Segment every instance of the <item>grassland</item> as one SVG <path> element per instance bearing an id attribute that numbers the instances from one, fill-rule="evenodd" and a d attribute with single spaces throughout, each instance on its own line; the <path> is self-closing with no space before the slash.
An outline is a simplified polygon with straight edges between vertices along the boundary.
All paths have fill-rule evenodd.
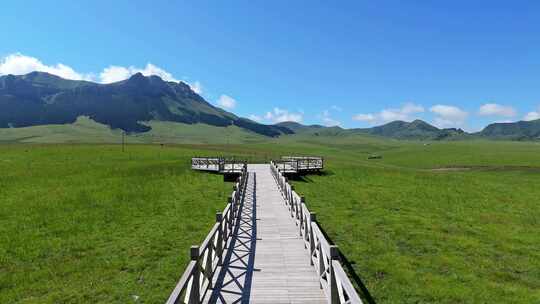
<path id="1" fill-rule="evenodd" d="M 192 172 L 188 166 L 190 154 L 198 150 L 172 149 L 158 147 L 130 146 L 124 154 L 118 146 L 66 145 L 21 145 L 0 147 L 0 253 L 0 303 L 133 303 L 136 298 L 141 303 L 163 303 L 189 258 L 189 245 L 200 243 L 212 225 L 216 211 L 222 210 L 231 191 L 231 184 L 224 183 L 222 176 Z"/>
<path id="2" fill-rule="evenodd" d="M 220 144 L 265 142 L 267 137 L 250 132 L 235 126 L 225 128 L 201 124 L 188 124 L 158 121 L 151 121 L 144 124 L 152 127 L 151 131 L 143 133 L 136 133 L 128 134 L 124 139 L 128 143 L 132 144 L 141 143 L 170 143 L 193 144 Z M 16 128 L 0 128 L 0 143 L 117 143 L 121 143 L 123 139 L 121 130 L 116 129 L 112 130 L 107 126 L 96 122 L 87 117 L 81 116 L 73 124 L 45 125 Z"/>
<path id="3" fill-rule="evenodd" d="M 429 146 L 409 145 L 380 152 L 384 159 L 371 161 L 369 165 L 361 158 L 356 162 L 351 159 L 343 161 L 329 159 L 326 176 L 310 176 L 295 182 L 298 191 L 306 196 L 310 207 L 318 212 L 318 218 L 331 237 L 355 265 L 356 272 L 361 276 L 379 303 L 540 303 L 540 203 L 540 167 L 539 146 L 530 144 L 482 143 L 445 143 Z M 453 166 L 463 169 L 455 171 L 431 171 L 426 168 Z"/>
<path id="4" fill-rule="evenodd" d="M 298 191 L 306 196 L 309 207 L 317 212 L 319 220 L 330 236 L 354 265 L 378 303 L 540 303 L 540 187 L 540 145 L 536 143 L 494 142 L 481 141 L 420 143 L 389 140 L 358 136 L 317 137 L 305 135 L 240 144 L 168 145 L 129 145 L 125 154 L 116 145 L 1 145 L 0 153 L 0 302 L 31 303 L 130 302 L 137 296 L 140 303 L 163 302 L 186 262 L 188 245 L 200 242 L 213 221 L 213 213 L 222 208 L 230 188 L 219 175 L 199 174 L 190 171 L 187 166 L 189 157 L 193 155 L 233 154 L 247 157 L 254 161 L 262 161 L 284 154 L 317 154 L 326 157 L 326 174 L 307 176 L 294 181 Z M 381 154 L 382 160 L 366 160 L 370 153 Z"/>

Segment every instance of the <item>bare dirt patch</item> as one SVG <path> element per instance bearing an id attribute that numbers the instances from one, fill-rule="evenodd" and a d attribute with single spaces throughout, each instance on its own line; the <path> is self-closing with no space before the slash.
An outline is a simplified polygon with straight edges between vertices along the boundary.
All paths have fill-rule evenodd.
<path id="1" fill-rule="evenodd" d="M 517 166 L 513 165 L 511 166 L 499 165 L 493 166 L 477 165 L 475 166 L 456 166 L 442 167 L 430 169 L 430 171 L 435 172 L 444 172 L 467 171 L 472 171 L 470 170 L 479 171 L 529 171 L 540 172 L 540 166 Z"/>

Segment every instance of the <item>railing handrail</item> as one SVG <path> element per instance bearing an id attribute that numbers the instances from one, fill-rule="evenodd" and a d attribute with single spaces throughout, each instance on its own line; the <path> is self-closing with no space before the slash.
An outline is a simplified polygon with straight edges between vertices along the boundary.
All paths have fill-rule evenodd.
<path id="1" fill-rule="evenodd" d="M 201 303 L 207 292 L 212 286 L 213 277 L 218 266 L 222 264 L 223 254 L 233 231 L 235 229 L 237 220 L 243 200 L 248 179 L 247 164 L 244 164 L 240 176 L 233 187 L 233 191 L 223 212 L 216 214 L 216 221 L 200 246 L 191 246 L 191 260 L 185 270 L 166 303 L 169 304 L 197 304 Z"/>
<path id="2" fill-rule="evenodd" d="M 276 161 L 271 161 L 270 170 L 284 198 L 286 204 L 299 229 L 299 233 L 305 243 L 305 247 L 310 253 L 310 262 L 315 268 L 319 277 L 320 284 L 326 295 L 329 304 L 361 304 L 363 303 L 352 283 L 346 274 L 339 260 L 339 251 L 338 246 L 332 245 L 322 232 L 316 220 L 316 213 L 310 212 L 305 203 L 305 198 L 297 194 L 294 190 L 294 186 L 290 185 L 288 180 L 276 165 Z"/>
<path id="3" fill-rule="evenodd" d="M 193 157 L 191 160 L 191 165 L 192 169 L 204 170 L 215 171 L 219 171 L 225 173 L 237 173 L 245 166 L 247 166 L 247 160 L 237 159 L 233 157 L 229 158 L 221 157 Z M 230 164 L 229 168 L 225 167 Z"/>
<path id="4" fill-rule="evenodd" d="M 310 171 L 319 171 L 324 169 L 324 158 L 319 156 L 281 156 L 281 158 L 276 160 L 271 161 L 271 163 L 274 163 L 278 168 L 282 167 L 284 171 L 288 169 L 293 172 Z M 285 167 L 289 166 L 290 168 Z"/>

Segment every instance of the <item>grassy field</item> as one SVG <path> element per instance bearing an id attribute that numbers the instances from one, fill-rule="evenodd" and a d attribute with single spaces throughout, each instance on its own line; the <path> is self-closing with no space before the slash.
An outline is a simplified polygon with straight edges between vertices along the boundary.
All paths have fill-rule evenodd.
<path id="1" fill-rule="evenodd" d="M 534 143 L 469 141 L 424 143 L 387 140 L 358 136 L 318 138 L 313 136 L 288 136 L 281 139 L 244 144 L 216 144 L 171 146 L 147 145 L 129 145 L 125 154 L 115 145 L 0 145 L 0 299 L 0 303 L 129 303 L 137 297 L 139 303 L 163 302 L 187 262 L 189 245 L 200 242 L 212 224 L 215 212 L 223 208 L 231 187 L 218 175 L 190 172 L 187 162 L 192 155 L 232 154 L 244 156 L 259 162 L 284 154 L 322 154 L 327 160 L 326 174 L 308 176 L 294 181 L 298 191 L 306 196 L 309 207 L 318 213 L 318 220 L 355 267 L 378 303 L 540 303 L 540 203 L 540 144 Z M 370 153 L 381 154 L 382 160 L 366 160 Z"/>
<path id="2" fill-rule="evenodd" d="M 295 182 L 298 192 L 306 195 L 309 207 L 318 212 L 318 218 L 333 240 L 338 244 L 349 259 L 355 262 L 355 268 L 379 303 L 540 303 L 540 297 L 540 187 L 540 146 L 531 144 L 477 143 L 445 143 L 428 146 L 410 144 L 380 152 L 384 159 L 369 161 L 363 159 L 342 161 L 329 159 L 326 176 L 310 176 Z M 448 166 L 459 167 L 457 171 L 434 171 L 425 169 Z"/>
<path id="3" fill-rule="evenodd" d="M 225 128 L 201 124 L 188 124 L 159 121 L 152 121 L 144 123 L 153 128 L 149 132 L 128 134 L 125 138 L 126 142 L 131 144 L 144 143 L 171 143 L 194 144 L 218 144 L 263 142 L 268 139 L 263 136 L 250 132 L 235 126 Z M 94 121 L 81 115 L 74 124 L 46 125 L 16 128 L 0 128 L 0 143 L 96 143 L 122 143 L 122 131 L 117 129 L 112 130 L 107 126 Z"/>
<path id="4" fill-rule="evenodd" d="M 193 172 L 189 169 L 189 159 L 196 150 L 174 149 L 146 146 L 130 146 L 124 154 L 118 146 L 62 145 L 39 146 L 35 145 L 0 146 L 0 253 L 0 303 L 133 303 L 153 303 L 164 302 L 189 259 L 189 245 L 200 243 L 212 225 L 217 211 L 222 210 L 231 191 L 232 184 L 223 182 L 223 176 Z"/>

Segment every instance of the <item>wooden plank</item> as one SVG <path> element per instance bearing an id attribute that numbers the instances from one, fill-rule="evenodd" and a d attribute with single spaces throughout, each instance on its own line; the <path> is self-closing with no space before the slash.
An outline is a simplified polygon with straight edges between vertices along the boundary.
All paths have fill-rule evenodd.
<path id="1" fill-rule="evenodd" d="M 252 173 L 248 182 L 248 193 L 242 209 L 238 229 L 232 237 L 229 244 L 230 248 L 224 260 L 223 267 L 218 268 L 213 290 L 210 296 L 205 299 L 204 303 L 328 303 L 325 296 L 319 285 L 319 279 L 313 267 L 309 264 L 309 254 L 304 245 L 304 241 L 300 235 L 295 220 L 291 217 L 279 190 L 272 176 L 268 165 L 249 165 L 248 170 Z"/>

